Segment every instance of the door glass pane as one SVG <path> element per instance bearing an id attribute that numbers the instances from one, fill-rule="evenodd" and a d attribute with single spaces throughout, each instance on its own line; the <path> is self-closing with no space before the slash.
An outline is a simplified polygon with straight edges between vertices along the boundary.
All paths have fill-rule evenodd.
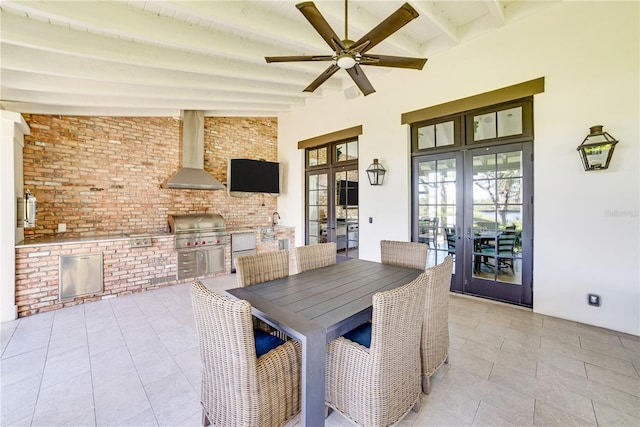
<path id="1" fill-rule="evenodd" d="M 310 175 L 308 179 L 308 189 L 311 190 L 317 190 L 318 188 L 318 176 L 316 175 Z"/>
<path id="2" fill-rule="evenodd" d="M 309 206 L 308 209 L 308 216 L 310 221 L 317 221 L 319 218 L 319 213 L 318 215 L 319 210 L 318 206 Z"/>
<path id="3" fill-rule="evenodd" d="M 338 254 L 353 258 L 357 258 L 358 242 L 358 229 L 359 225 L 358 220 L 358 170 L 348 170 L 344 171 L 335 172 L 335 222 L 336 242 Z"/>
<path id="4" fill-rule="evenodd" d="M 522 157 L 520 152 L 507 152 L 505 153 L 500 153 L 496 155 L 497 161 L 497 171 L 499 177 L 522 177 Z"/>
<path id="5" fill-rule="evenodd" d="M 473 157 L 473 178 L 474 180 L 486 178 L 491 178 L 495 177 L 495 171 L 496 167 L 495 164 L 496 156 L 493 154 L 489 155 L 478 155 Z"/>
<path id="6" fill-rule="evenodd" d="M 440 191 L 437 196 L 437 201 L 439 206 L 455 205 L 456 201 L 456 182 L 442 182 L 440 186 Z"/>
<path id="7" fill-rule="evenodd" d="M 319 174 L 312 174 L 308 175 L 307 184 L 307 217 L 308 243 L 311 244 L 319 243 L 326 238 L 326 218 L 328 201 L 326 184 L 327 180 L 327 173 L 321 173 Z"/>
<path id="8" fill-rule="evenodd" d="M 496 200 L 497 194 L 497 190 L 496 183 L 495 179 L 474 179 L 474 190 L 473 199 L 474 205 L 480 205 L 478 204 L 488 205 L 492 208 Z"/>
<path id="9" fill-rule="evenodd" d="M 512 152 L 473 156 L 473 191 L 471 196 L 473 207 L 473 220 L 472 229 L 473 240 L 472 261 L 474 278 L 485 280 L 521 284 L 521 255 L 518 251 L 516 242 L 521 234 L 522 214 L 522 153 Z"/>
<path id="10" fill-rule="evenodd" d="M 522 107 L 520 106 L 514 108 L 498 111 L 497 115 L 498 125 L 498 137 L 513 135 L 517 135 L 522 134 Z"/>
<path id="11" fill-rule="evenodd" d="M 319 230 L 318 223 L 314 221 L 309 223 L 309 234 L 311 235 L 318 236 L 319 234 Z"/>
<path id="12" fill-rule="evenodd" d="M 440 160 L 418 162 L 418 172 L 417 180 L 418 196 L 417 241 L 429 245 L 427 267 L 434 266 L 442 262 L 445 256 L 452 255 L 455 261 L 456 247 L 456 165 L 455 159 L 444 159 Z"/>
<path id="13" fill-rule="evenodd" d="M 521 195 L 522 183 L 522 178 L 509 178 L 507 179 L 498 179 L 496 184 L 498 193 L 498 204 L 505 205 L 511 203 L 522 203 Z"/>

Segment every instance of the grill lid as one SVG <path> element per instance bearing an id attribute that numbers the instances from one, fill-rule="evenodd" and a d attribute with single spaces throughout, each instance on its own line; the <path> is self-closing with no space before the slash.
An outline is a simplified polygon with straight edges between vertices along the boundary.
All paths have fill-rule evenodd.
<path id="1" fill-rule="evenodd" d="M 169 215 L 169 229 L 171 233 L 175 234 L 224 230 L 226 226 L 225 222 L 221 215 L 217 214 L 191 214 L 187 215 Z"/>

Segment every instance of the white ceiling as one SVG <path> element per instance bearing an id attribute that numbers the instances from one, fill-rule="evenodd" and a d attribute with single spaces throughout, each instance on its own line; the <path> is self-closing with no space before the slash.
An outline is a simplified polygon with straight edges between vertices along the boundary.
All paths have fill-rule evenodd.
<path id="1" fill-rule="evenodd" d="M 329 93 L 352 88 L 354 84 L 346 71 L 340 70 L 313 93 L 302 92 L 330 63 L 324 62 L 266 63 L 263 56 L 304 55 L 332 55 L 332 51 L 295 6 L 298 1 L 27 1 L 1 0 L 0 105 L 7 110 L 28 113 L 83 115 L 131 115 L 176 116 L 184 109 L 205 110 L 207 115 L 226 116 L 274 116 L 295 106 L 302 106 Z M 516 20 L 562 0 L 542 1 L 503 0 L 437 1 L 410 0 L 410 4 L 421 14 L 368 53 L 428 58 L 480 35 L 508 25 L 518 25 Z M 403 1 L 353 1 L 348 1 L 348 36 L 356 41 L 401 6 Z M 318 9 L 340 37 L 344 36 L 344 1 L 315 1 Z M 388 68 L 362 66 L 374 88 L 377 76 L 392 71 Z M 428 61 L 422 71 L 404 71 L 429 74 Z"/>

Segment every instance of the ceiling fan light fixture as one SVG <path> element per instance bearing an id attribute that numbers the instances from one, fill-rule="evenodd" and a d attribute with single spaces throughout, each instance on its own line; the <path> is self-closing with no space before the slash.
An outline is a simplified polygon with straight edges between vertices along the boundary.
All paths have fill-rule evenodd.
<path id="1" fill-rule="evenodd" d="M 356 61 L 354 57 L 352 55 L 348 54 L 341 54 L 340 56 L 339 54 L 336 64 L 342 69 L 349 69 L 355 66 L 356 65 Z"/>
<path id="2" fill-rule="evenodd" d="M 332 76 L 340 69 L 346 70 L 362 94 L 366 96 L 376 91 L 373 87 L 360 66 L 367 65 L 421 70 L 427 58 L 415 58 L 385 55 L 378 55 L 366 54 L 369 50 L 383 41 L 392 34 L 411 21 L 418 17 L 418 12 L 406 2 L 403 5 L 363 36 L 355 42 L 348 37 L 348 0 L 345 0 L 345 26 L 344 39 L 341 40 L 311 0 L 296 4 L 296 8 L 300 11 L 322 38 L 332 49 L 333 55 L 314 55 L 265 57 L 267 62 L 332 61 L 331 65 L 308 86 L 302 91 L 311 93 Z"/>

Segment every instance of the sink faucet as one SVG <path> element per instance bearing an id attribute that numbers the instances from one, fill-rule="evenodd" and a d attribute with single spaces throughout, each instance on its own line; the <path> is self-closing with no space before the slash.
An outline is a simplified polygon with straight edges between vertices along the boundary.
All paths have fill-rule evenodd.
<path id="1" fill-rule="evenodd" d="M 272 214 L 272 226 L 276 226 L 278 223 L 279 218 L 280 220 L 280 216 L 277 211 Z"/>

